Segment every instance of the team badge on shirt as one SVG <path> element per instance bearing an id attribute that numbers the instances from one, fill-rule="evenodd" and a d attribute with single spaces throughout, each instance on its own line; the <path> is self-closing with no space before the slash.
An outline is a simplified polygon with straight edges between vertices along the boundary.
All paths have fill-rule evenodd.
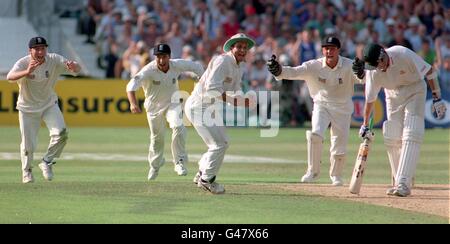
<path id="1" fill-rule="evenodd" d="M 342 78 L 340 78 L 339 77 L 338 82 L 340 85 L 344 83 L 343 82 Z"/>
<path id="2" fill-rule="evenodd" d="M 172 80 L 173 85 L 174 84 L 176 83 L 176 79 L 174 77 Z"/>
<path id="3" fill-rule="evenodd" d="M 326 79 L 324 78 L 322 78 L 318 77 L 318 81 L 322 83 L 326 83 Z"/>
<path id="4" fill-rule="evenodd" d="M 226 83 L 231 83 L 232 82 L 232 78 L 228 77 L 226 77 L 224 81 Z"/>
<path id="5" fill-rule="evenodd" d="M 161 83 L 161 81 L 159 81 L 153 80 L 153 84 L 156 85 L 160 85 Z"/>
<path id="6" fill-rule="evenodd" d="M 49 70 L 45 71 L 45 77 L 48 78 L 49 78 L 49 71 L 47 71 Z"/>

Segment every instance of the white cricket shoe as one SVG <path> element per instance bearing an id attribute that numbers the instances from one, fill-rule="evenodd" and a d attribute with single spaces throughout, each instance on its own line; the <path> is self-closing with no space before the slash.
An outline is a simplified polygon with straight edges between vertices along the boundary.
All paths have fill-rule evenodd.
<path id="1" fill-rule="evenodd" d="M 156 168 L 151 167 L 148 174 L 148 179 L 149 181 L 154 180 L 157 178 L 159 171 L 159 169 L 154 169 Z"/>
<path id="2" fill-rule="evenodd" d="M 400 183 L 396 188 L 394 192 L 394 195 L 397 196 L 401 197 L 405 197 L 411 194 L 411 192 L 408 186 L 405 185 L 407 184 Z"/>
<path id="3" fill-rule="evenodd" d="M 225 193 L 225 191 L 224 186 L 216 182 L 214 182 L 210 183 L 205 181 L 200 178 L 198 181 L 198 187 L 203 189 L 203 190 L 211 192 L 213 194 L 221 194 Z"/>
<path id="4" fill-rule="evenodd" d="M 311 173 L 313 172 L 308 172 L 301 178 L 301 182 L 304 183 L 311 183 L 317 180 L 318 179 L 318 175 L 316 174 Z"/>
<path id="5" fill-rule="evenodd" d="M 392 187 L 392 188 L 387 189 L 386 194 L 390 196 L 394 196 L 394 193 L 396 189 L 396 187 Z"/>
<path id="6" fill-rule="evenodd" d="M 54 163 L 48 163 L 44 161 L 43 161 L 38 165 L 42 172 L 43 176 L 46 180 L 51 181 L 53 178 L 53 174 L 54 176 L 52 169 L 52 165 L 56 163 L 52 162 Z"/>
<path id="7" fill-rule="evenodd" d="M 180 176 L 186 176 L 187 174 L 187 169 L 183 163 L 179 162 L 180 163 L 175 164 L 174 169 L 175 172 Z"/>
<path id="8" fill-rule="evenodd" d="M 342 181 L 341 177 L 337 176 L 331 176 L 330 179 L 331 177 L 332 185 L 335 186 L 342 186 L 343 184 L 343 179 Z"/>
<path id="9" fill-rule="evenodd" d="M 32 174 L 32 170 L 30 169 L 26 170 L 23 170 L 22 173 L 22 182 L 26 184 L 27 183 L 32 183 L 34 182 L 34 178 Z"/>
<path id="10" fill-rule="evenodd" d="M 200 172 L 199 170 L 194 177 L 193 180 L 194 184 L 197 184 L 198 186 L 198 182 L 202 174 L 201 170 Z"/>

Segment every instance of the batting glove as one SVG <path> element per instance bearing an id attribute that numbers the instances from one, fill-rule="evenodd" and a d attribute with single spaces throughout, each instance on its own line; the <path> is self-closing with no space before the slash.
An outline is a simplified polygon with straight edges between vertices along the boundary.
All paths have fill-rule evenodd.
<path id="1" fill-rule="evenodd" d="M 437 99 L 433 99 L 432 109 L 432 113 L 435 118 L 439 120 L 444 118 L 447 109 L 445 103 L 439 98 L 435 98 Z"/>
<path id="2" fill-rule="evenodd" d="M 279 76 L 281 73 L 282 72 L 282 68 L 280 64 L 276 60 L 276 56 L 274 55 L 272 55 L 271 59 L 269 59 L 267 63 L 268 69 L 274 76 Z"/>
<path id="3" fill-rule="evenodd" d="M 361 60 L 357 57 L 356 57 L 353 62 L 352 68 L 353 72 L 359 79 L 363 79 L 365 75 L 365 69 L 364 71 L 365 62 Z"/>
<path id="4" fill-rule="evenodd" d="M 374 133 L 372 132 L 368 126 L 362 125 L 359 132 L 359 136 L 364 140 L 365 139 L 369 139 L 367 140 L 372 141 L 374 137 Z"/>

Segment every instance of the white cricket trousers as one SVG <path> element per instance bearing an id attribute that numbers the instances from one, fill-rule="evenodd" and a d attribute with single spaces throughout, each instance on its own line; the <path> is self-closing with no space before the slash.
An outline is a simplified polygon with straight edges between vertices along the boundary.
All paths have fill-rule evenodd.
<path id="1" fill-rule="evenodd" d="M 41 112 L 34 112 L 30 113 L 19 111 L 19 120 L 21 135 L 21 146 L 20 144 L 21 154 L 22 170 L 27 170 L 31 168 L 34 154 L 37 144 L 38 133 L 40 128 L 41 120 L 45 122 L 50 134 L 50 142 L 46 153 L 43 158 L 46 162 L 50 162 L 59 157 L 67 141 L 67 131 L 63 116 L 59 108 L 57 102 L 55 104 Z"/>
<path id="2" fill-rule="evenodd" d="M 229 139 L 226 133 L 226 127 L 221 124 L 220 125 L 214 124 L 206 126 L 203 122 L 206 106 L 200 102 L 195 100 L 191 95 L 187 100 L 185 107 L 186 115 L 208 148 L 207 152 L 203 154 L 199 162 L 199 169 L 202 173 L 201 178 L 205 181 L 211 181 L 218 173 L 223 162 L 226 150 L 229 146 L 228 142 Z M 216 116 L 215 120 L 220 121 L 222 118 L 221 113 L 214 115 Z"/>
<path id="3" fill-rule="evenodd" d="M 346 151 L 350 127 L 351 119 L 351 113 L 345 113 L 334 111 L 331 106 L 327 106 L 320 104 L 315 103 L 313 109 L 311 122 L 312 126 L 311 132 L 324 138 L 324 134 L 331 122 L 330 135 L 331 135 L 330 139 L 331 143 L 330 152 L 331 155 L 342 155 L 346 154 Z"/>
<path id="4" fill-rule="evenodd" d="M 172 132 L 171 150 L 174 164 L 179 163 L 184 164 L 188 162 L 188 156 L 185 147 L 186 136 L 187 132 L 182 122 L 182 118 L 181 105 L 169 107 L 166 111 L 159 114 L 155 114 L 147 113 L 147 117 L 150 131 L 150 142 L 148 160 L 150 167 L 158 169 L 165 163 L 164 152 L 164 146 L 166 126 L 166 121 L 168 122 Z"/>
<path id="5" fill-rule="evenodd" d="M 400 125 L 399 131 L 401 131 L 401 138 L 397 138 L 397 142 L 401 140 L 401 149 L 399 157 L 392 160 L 398 160 L 398 162 L 392 162 L 398 164 L 398 168 L 396 171 L 395 181 L 396 185 L 403 184 L 410 186 L 412 182 L 412 178 L 415 174 L 416 169 L 420 156 L 420 149 L 423 139 L 425 129 L 424 120 L 426 93 L 426 84 L 423 80 L 418 82 L 392 90 L 385 89 L 386 97 L 387 119 L 390 121 L 395 121 L 395 124 Z"/>

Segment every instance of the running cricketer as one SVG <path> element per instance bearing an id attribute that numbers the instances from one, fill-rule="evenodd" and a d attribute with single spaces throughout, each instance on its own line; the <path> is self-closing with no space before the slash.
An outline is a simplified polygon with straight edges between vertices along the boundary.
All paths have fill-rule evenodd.
<path id="1" fill-rule="evenodd" d="M 158 175 L 160 167 L 165 163 L 164 152 L 164 142 L 166 126 L 166 120 L 172 130 L 172 140 L 171 147 L 175 172 L 181 176 L 187 175 L 186 163 L 188 162 L 188 156 L 185 148 L 186 130 L 182 121 L 182 110 L 179 101 L 180 96 L 176 93 L 179 91 L 178 78 L 182 72 L 193 72 L 199 77 L 203 74 L 204 68 L 196 62 L 179 59 L 170 59 L 171 51 L 170 46 L 166 44 L 158 44 L 153 48 L 153 53 L 157 58 L 145 66 L 130 80 L 126 88 L 127 94 L 130 104 L 130 109 L 132 113 L 142 113 L 141 109 L 137 101 L 135 92 L 140 88 L 144 89 L 145 99 L 144 107 L 146 109 L 148 122 L 150 130 L 150 142 L 148 158 L 150 169 L 148 175 L 148 180 L 154 180 Z"/>
<path id="2" fill-rule="evenodd" d="M 19 111 L 19 119 L 21 138 L 20 152 L 22 165 L 22 183 L 33 183 L 32 167 L 33 157 L 36 148 L 38 133 L 42 119 L 44 121 L 50 133 L 50 142 L 47 151 L 38 166 L 42 171 L 44 178 L 50 182 L 53 178 L 53 172 L 52 165 L 55 164 L 54 159 L 60 156 L 66 144 L 68 138 L 68 134 L 63 116 L 58 104 L 58 98 L 54 89 L 59 75 L 64 74 L 77 75 L 81 69 L 79 64 L 74 61 L 70 61 L 59 55 L 54 53 L 47 53 L 47 49 L 48 45 L 46 39 L 42 37 L 35 37 L 30 39 L 28 46 L 30 54 L 18 60 L 7 75 L 7 80 L 12 83 L 17 82 L 19 89 L 19 95 L 17 103 L 17 108 Z"/>
<path id="3" fill-rule="evenodd" d="M 242 32 L 234 35 L 226 41 L 223 47 L 224 53 L 212 59 L 209 64 L 205 72 L 195 87 L 185 106 L 186 115 L 193 125 L 200 136 L 208 147 L 207 152 L 203 154 L 199 162 L 199 170 L 193 181 L 200 188 L 213 194 L 221 194 L 225 192 L 224 186 L 215 181 L 224 159 L 225 153 L 229 145 L 229 139 L 226 132 L 226 127 L 223 125 L 222 104 L 227 103 L 235 107 L 256 107 L 256 101 L 251 99 L 244 101 L 244 97 L 236 93 L 242 90 L 242 80 L 245 64 L 245 59 L 248 52 L 256 43 Z M 208 118 L 208 111 L 215 106 L 220 108 L 210 115 L 215 118 Z"/>

